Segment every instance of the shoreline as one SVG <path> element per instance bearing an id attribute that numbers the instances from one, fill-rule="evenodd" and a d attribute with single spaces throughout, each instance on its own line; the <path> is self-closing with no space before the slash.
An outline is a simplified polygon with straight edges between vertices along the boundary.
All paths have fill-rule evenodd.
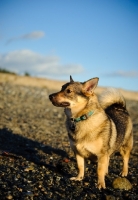
<path id="1" fill-rule="evenodd" d="M 66 83 L 66 81 L 54 80 L 45 78 L 41 78 L 28 76 L 22 76 L 10 74 L 0 73 L 0 83 L 11 83 L 16 85 L 20 85 L 36 87 L 45 87 L 49 89 L 49 90 L 53 90 L 56 91 L 60 90 L 62 85 Z M 131 100 L 134 100 L 138 101 L 138 91 L 133 91 L 125 90 L 121 88 L 116 88 L 123 94 L 124 98 Z M 96 93 L 99 94 L 104 90 L 107 88 L 105 87 L 98 86 L 96 89 Z"/>

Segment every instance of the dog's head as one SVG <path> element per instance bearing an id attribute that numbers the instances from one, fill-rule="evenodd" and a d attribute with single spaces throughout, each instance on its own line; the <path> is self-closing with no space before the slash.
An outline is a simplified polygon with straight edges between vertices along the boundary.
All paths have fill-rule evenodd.
<path id="1" fill-rule="evenodd" d="M 98 83 L 99 78 L 94 78 L 87 81 L 83 83 L 79 82 L 75 82 L 70 75 L 70 82 L 69 82 L 62 86 L 62 88 L 60 92 L 54 93 L 50 95 L 49 96 L 50 101 L 52 102 L 54 106 L 60 107 L 64 107 L 71 108 L 78 106 L 87 102 L 89 98 L 93 93 Z"/>

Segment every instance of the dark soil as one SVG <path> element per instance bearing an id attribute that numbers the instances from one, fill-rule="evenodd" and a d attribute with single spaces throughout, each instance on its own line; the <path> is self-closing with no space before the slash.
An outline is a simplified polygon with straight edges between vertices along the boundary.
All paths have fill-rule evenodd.
<path id="1" fill-rule="evenodd" d="M 86 171 L 84 180 L 80 182 L 71 181 L 69 178 L 77 174 L 76 160 L 70 148 L 67 134 L 64 123 L 65 119 L 64 113 L 62 109 L 54 107 L 51 103 L 48 98 L 49 93 L 53 92 L 45 88 L 14 85 L 7 83 L 1 83 L 0 88 L 0 199 L 2 200 L 6 199 L 41 200 L 45 199 L 50 200 L 56 200 L 60 199 L 69 200 L 85 200 L 89 199 L 102 200 L 115 199 L 122 200 L 126 199 L 130 200 L 134 200 L 138 199 L 138 117 L 138 101 L 127 101 L 127 106 L 133 121 L 134 127 L 134 147 L 131 156 L 129 166 L 129 173 L 127 178 L 131 183 L 133 187 L 129 191 L 113 189 L 112 184 L 113 180 L 117 177 L 121 171 L 122 163 L 121 156 L 117 154 L 111 158 L 109 169 L 109 174 L 106 178 L 106 189 L 98 190 L 96 187 L 97 178 L 96 171 L 96 163 L 92 163 L 89 159 L 86 163 Z"/>

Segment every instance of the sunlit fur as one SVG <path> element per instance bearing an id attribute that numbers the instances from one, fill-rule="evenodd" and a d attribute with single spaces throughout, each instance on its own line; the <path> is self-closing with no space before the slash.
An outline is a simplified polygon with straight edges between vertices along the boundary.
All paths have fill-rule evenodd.
<path id="1" fill-rule="evenodd" d="M 130 152 L 132 148 L 133 144 L 132 123 L 126 107 L 124 98 L 118 90 L 111 88 L 107 90 L 98 97 L 96 95 L 94 91 L 98 83 L 99 78 L 94 78 L 87 81 L 83 83 L 73 81 L 71 76 L 70 82 L 66 84 L 62 87 L 61 91 L 50 95 L 50 99 L 54 106 L 60 106 L 65 108 L 66 120 L 66 125 L 68 133 L 70 143 L 71 147 L 75 154 L 78 166 L 79 173 L 76 177 L 72 177 L 71 180 L 82 180 L 84 176 L 84 165 L 85 158 L 90 158 L 96 155 L 98 164 L 97 168 L 98 180 L 97 188 L 105 188 L 105 176 L 108 172 L 108 168 L 110 157 L 115 151 L 119 151 L 121 154 L 123 159 L 123 163 L 122 176 L 127 176 L 128 172 L 128 164 Z M 75 127 L 76 128 L 72 129 L 72 118 L 76 118 L 82 116 L 90 111 L 94 111 L 94 114 L 90 116 L 85 120 L 80 121 L 75 123 Z"/>

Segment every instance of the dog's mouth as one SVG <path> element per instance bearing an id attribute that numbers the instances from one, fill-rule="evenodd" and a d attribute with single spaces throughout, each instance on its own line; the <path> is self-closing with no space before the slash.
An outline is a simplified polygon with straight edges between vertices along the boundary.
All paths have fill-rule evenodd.
<path id="1" fill-rule="evenodd" d="M 66 107 L 70 106 L 70 103 L 68 102 L 57 102 L 59 103 L 55 102 L 52 102 L 54 106 L 61 107 Z"/>

